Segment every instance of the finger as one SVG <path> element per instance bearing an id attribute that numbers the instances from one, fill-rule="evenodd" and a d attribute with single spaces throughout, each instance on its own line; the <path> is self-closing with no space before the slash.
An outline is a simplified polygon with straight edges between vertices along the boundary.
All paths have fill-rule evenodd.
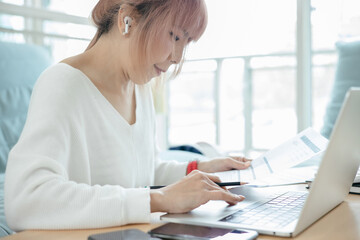
<path id="1" fill-rule="evenodd" d="M 241 162 L 245 162 L 243 163 L 248 162 L 252 162 L 253 159 L 248 158 L 241 156 L 231 156 L 231 158 Z"/>
<path id="2" fill-rule="evenodd" d="M 229 205 L 234 206 L 232 205 L 236 205 L 236 203 L 226 201 Z M 229 192 L 229 190 L 227 189 L 225 190 Z"/>
<path id="3" fill-rule="evenodd" d="M 209 200 L 222 200 L 227 202 L 231 204 L 235 204 L 239 202 L 244 200 L 245 198 L 244 196 L 240 195 L 233 194 L 227 191 L 221 190 L 215 190 L 213 191 L 209 191 Z"/>
<path id="4" fill-rule="evenodd" d="M 196 175 L 202 172 L 196 169 L 192 171 L 186 176 L 191 176 Z"/>
<path id="5" fill-rule="evenodd" d="M 213 181 L 212 182 L 209 178 L 208 181 L 204 181 L 205 186 L 204 184 L 204 186 L 206 190 L 211 191 L 225 190 L 226 192 L 226 188 L 224 189 L 218 185 Z"/>
<path id="6" fill-rule="evenodd" d="M 210 179 L 212 181 L 216 182 L 220 182 L 220 178 L 218 176 L 208 173 L 202 172 L 198 170 L 194 170 L 188 175 L 186 176 L 190 178 L 195 178 L 199 180 L 204 179 Z"/>
<path id="7" fill-rule="evenodd" d="M 227 202 L 228 204 L 232 206 L 235 205 L 236 205 L 236 204 L 229 202 Z"/>
<path id="8" fill-rule="evenodd" d="M 196 175 L 193 176 L 197 179 L 195 180 L 202 183 L 200 184 L 205 184 L 201 187 L 209 190 L 216 190 L 221 189 L 219 185 L 215 184 L 222 181 L 220 180 L 221 179 L 217 176 L 210 174 L 205 173 L 198 171 Z"/>
<path id="9" fill-rule="evenodd" d="M 214 184 L 216 185 L 215 183 L 219 183 L 221 182 L 220 178 L 218 176 L 211 174 L 204 173 L 204 174 L 207 178 L 213 182 L 215 182 Z"/>
<path id="10" fill-rule="evenodd" d="M 235 160 L 237 159 L 231 158 L 230 165 L 231 163 L 231 168 L 241 170 L 241 169 L 245 169 L 249 167 L 251 164 L 251 162 L 249 161 L 243 162 Z"/>

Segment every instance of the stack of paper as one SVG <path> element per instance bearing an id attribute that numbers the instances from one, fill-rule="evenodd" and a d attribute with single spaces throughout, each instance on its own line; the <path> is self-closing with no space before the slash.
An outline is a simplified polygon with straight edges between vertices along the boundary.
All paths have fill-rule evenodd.
<path id="1" fill-rule="evenodd" d="M 317 170 L 317 165 L 305 168 L 296 168 L 295 166 L 306 161 L 313 159 L 321 159 L 322 154 L 326 148 L 328 140 L 312 128 L 309 128 L 301 132 L 291 139 L 285 142 L 273 149 L 267 152 L 261 156 L 253 160 L 251 167 L 245 170 L 236 170 L 214 173 L 224 182 L 238 181 L 243 182 L 247 182 L 252 185 L 260 187 L 267 186 L 282 185 L 298 183 L 305 183 L 306 180 L 313 177 Z"/>

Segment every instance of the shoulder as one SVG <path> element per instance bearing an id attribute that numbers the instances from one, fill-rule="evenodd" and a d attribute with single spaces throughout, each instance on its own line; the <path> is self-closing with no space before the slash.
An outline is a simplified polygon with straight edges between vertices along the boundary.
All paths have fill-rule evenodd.
<path id="1" fill-rule="evenodd" d="M 78 70 L 74 68 L 69 65 L 63 63 L 59 63 L 52 66 L 45 70 L 39 77 L 34 87 L 30 103 L 30 108 L 48 108 L 54 111 L 62 109 L 71 109 L 75 107 L 80 104 L 85 98 L 83 97 L 88 95 L 86 84 L 86 76 L 84 75 Z"/>
<path id="2" fill-rule="evenodd" d="M 51 85 L 51 89 L 57 88 L 60 89 L 70 84 L 75 85 L 73 84 L 78 84 L 81 82 L 78 80 L 84 77 L 79 70 L 76 69 L 67 64 L 63 63 L 58 63 L 46 69 L 39 77 L 35 85 L 35 88 L 44 87 L 50 87 Z"/>
<path id="3" fill-rule="evenodd" d="M 63 98 L 71 98 L 79 96 L 86 93 L 87 88 L 86 88 L 88 80 L 86 76 L 79 70 L 67 64 L 63 63 L 59 63 L 52 66 L 45 70 L 39 77 L 35 85 L 33 95 L 44 95 L 49 98 L 54 98 L 58 97 Z"/>

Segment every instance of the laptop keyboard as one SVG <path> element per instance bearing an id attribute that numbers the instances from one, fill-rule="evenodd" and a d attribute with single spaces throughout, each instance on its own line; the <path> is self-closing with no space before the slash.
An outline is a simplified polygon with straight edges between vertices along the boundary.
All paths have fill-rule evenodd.
<path id="1" fill-rule="evenodd" d="M 307 192 L 300 192 L 290 191 L 269 200 L 265 201 L 260 201 L 250 205 L 249 206 L 234 213 L 220 220 L 220 221 L 234 223 L 239 223 L 243 225 L 253 225 L 265 227 L 270 228 L 274 228 L 283 227 L 287 225 L 293 221 L 297 219 L 302 209 L 304 203 L 308 194 Z"/>

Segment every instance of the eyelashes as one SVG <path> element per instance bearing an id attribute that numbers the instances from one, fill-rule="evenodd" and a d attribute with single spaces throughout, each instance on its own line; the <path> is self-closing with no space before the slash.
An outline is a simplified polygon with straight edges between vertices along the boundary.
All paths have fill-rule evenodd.
<path id="1" fill-rule="evenodd" d="M 169 34 L 172 39 L 173 37 L 175 41 L 179 41 L 180 39 L 180 37 L 176 35 L 175 35 L 173 31 L 170 31 Z M 193 41 L 193 38 L 189 37 L 187 41 L 187 43 L 191 43 L 189 42 Z"/>
<path id="2" fill-rule="evenodd" d="M 169 33 L 172 38 L 173 36 L 175 41 L 179 41 L 181 39 L 179 37 L 175 35 L 174 37 L 174 34 L 171 30 L 170 33 Z"/>

